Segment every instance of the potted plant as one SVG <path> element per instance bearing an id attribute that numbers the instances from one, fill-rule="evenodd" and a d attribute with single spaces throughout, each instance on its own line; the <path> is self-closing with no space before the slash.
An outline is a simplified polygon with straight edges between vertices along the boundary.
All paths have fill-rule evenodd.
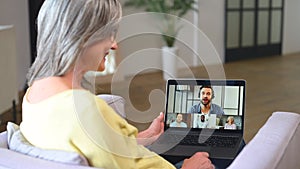
<path id="1" fill-rule="evenodd" d="M 162 47 L 162 51 L 164 75 L 164 79 L 167 79 L 172 76 L 177 76 L 176 69 L 176 59 L 175 54 L 177 57 L 177 47 L 174 46 L 178 33 L 182 26 L 178 25 L 179 19 L 185 15 L 188 11 L 192 10 L 197 11 L 194 7 L 196 0 L 127 0 L 124 5 L 126 6 L 130 6 L 138 8 L 142 8 L 148 12 L 154 12 L 162 14 L 161 21 L 162 21 L 161 28 L 162 39 L 164 40 L 166 46 Z"/>

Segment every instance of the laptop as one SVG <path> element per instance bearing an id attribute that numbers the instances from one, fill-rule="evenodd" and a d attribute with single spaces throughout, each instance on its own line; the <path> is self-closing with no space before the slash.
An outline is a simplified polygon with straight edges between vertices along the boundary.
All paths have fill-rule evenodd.
<path id="1" fill-rule="evenodd" d="M 201 151 L 208 152 L 211 158 L 222 159 L 234 159 L 238 152 L 241 143 L 243 139 L 244 127 L 245 105 L 245 91 L 246 84 L 245 80 L 226 80 L 196 79 L 168 79 L 166 86 L 166 98 L 165 117 L 164 121 L 165 125 L 165 132 L 151 145 L 147 148 L 163 156 L 173 156 L 190 157 L 195 153 Z M 199 105 L 203 96 L 204 102 L 200 104 L 205 104 L 207 100 L 206 96 L 200 92 L 201 87 L 206 87 L 211 86 L 213 91 L 211 99 L 211 105 L 214 104 L 209 112 L 202 112 L 197 105 Z M 227 126 L 229 116 L 234 118 L 234 124 L 229 124 L 233 127 L 228 128 Z M 193 106 L 195 111 L 191 111 Z"/>

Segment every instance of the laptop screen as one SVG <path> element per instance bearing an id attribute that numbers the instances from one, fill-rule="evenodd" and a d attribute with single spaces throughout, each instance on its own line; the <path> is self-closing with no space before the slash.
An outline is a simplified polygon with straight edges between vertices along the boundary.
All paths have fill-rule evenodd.
<path id="1" fill-rule="evenodd" d="M 170 79 L 167 83 L 166 97 L 165 124 L 166 128 L 176 127 L 201 129 L 204 128 L 218 130 L 243 130 L 244 123 L 245 95 L 245 80 L 205 80 L 201 79 L 191 80 L 184 79 L 176 80 Z"/>

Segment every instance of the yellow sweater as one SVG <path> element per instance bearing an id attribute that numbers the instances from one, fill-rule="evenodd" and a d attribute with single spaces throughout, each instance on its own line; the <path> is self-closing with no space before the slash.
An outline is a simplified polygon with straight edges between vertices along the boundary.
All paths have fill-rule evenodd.
<path id="1" fill-rule="evenodd" d="M 20 126 L 21 131 L 25 137 L 29 142 L 38 147 L 46 149 L 53 149 L 77 152 L 86 157 L 91 166 L 111 169 L 126 168 L 126 169 L 135 168 L 141 169 L 146 168 L 176 168 L 161 157 L 142 146 L 138 145 L 136 139 L 137 129 L 129 124 L 122 118 L 109 106 L 105 102 L 88 91 L 82 90 L 68 90 L 50 97 L 36 104 L 32 104 L 28 102 L 25 95 L 23 101 L 23 120 Z"/>

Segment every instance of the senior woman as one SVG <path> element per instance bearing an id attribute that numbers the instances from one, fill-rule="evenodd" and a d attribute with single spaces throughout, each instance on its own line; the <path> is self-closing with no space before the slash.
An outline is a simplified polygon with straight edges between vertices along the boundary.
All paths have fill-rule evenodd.
<path id="1" fill-rule="evenodd" d="M 156 118 L 148 130 L 139 134 L 136 128 L 132 126 L 119 116 L 102 100 L 82 87 L 85 73 L 89 71 L 103 71 L 105 67 L 105 57 L 110 51 L 118 48 L 115 38 L 118 28 L 118 23 L 121 18 L 121 4 L 116 0 L 45 0 L 40 10 L 37 21 L 37 57 L 29 71 L 27 78 L 29 87 L 23 99 L 23 120 L 20 127 L 22 133 L 29 142 L 38 147 L 48 149 L 56 149 L 80 153 L 86 158 L 91 166 L 105 168 L 175 168 L 173 165 L 155 153 L 150 151 L 142 145 L 137 143 L 137 136 L 156 137 L 162 130 L 162 115 Z M 182 168 L 213 168 L 207 153 L 198 153 L 184 161 Z"/>

